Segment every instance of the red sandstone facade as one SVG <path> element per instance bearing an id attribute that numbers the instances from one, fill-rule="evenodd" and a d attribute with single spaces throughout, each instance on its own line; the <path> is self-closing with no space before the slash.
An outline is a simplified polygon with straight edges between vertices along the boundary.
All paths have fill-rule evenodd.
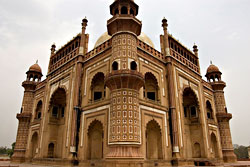
<path id="1" fill-rule="evenodd" d="M 232 115 L 227 112 L 223 90 L 226 85 L 221 79 L 221 73 L 216 66 L 210 65 L 207 70 L 207 81 L 203 81 L 200 71 L 198 51 L 197 46 L 193 45 L 193 51 L 189 50 L 168 33 L 167 29 L 168 25 L 166 19 L 162 20 L 163 33 L 160 37 L 161 45 L 161 53 L 155 49 L 151 40 L 141 32 L 142 23 L 136 18 L 139 8 L 133 0 L 117 0 L 109 7 L 112 18 L 107 21 L 107 33 L 100 37 L 93 50 L 88 51 L 88 36 L 85 32 L 88 20 L 83 18 L 82 25 L 82 32 L 57 51 L 56 46 L 52 44 L 48 73 L 45 80 L 41 81 L 42 71 L 38 64 L 31 66 L 27 73 L 27 79 L 21 84 L 25 88 L 21 112 L 17 116 L 19 122 L 15 149 L 12 162 L 28 162 L 40 164 L 52 164 L 70 166 L 74 164 L 81 166 L 112 166 L 116 167 L 123 166 L 168 166 L 221 165 L 228 162 L 235 162 L 229 124 Z"/>

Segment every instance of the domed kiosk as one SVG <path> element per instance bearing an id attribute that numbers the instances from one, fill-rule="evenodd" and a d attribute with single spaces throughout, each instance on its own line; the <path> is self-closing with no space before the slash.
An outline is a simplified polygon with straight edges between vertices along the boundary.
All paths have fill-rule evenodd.
<path id="1" fill-rule="evenodd" d="M 30 81 L 41 81 L 41 79 L 42 75 L 43 77 L 41 68 L 38 64 L 38 62 L 37 62 L 31 66 L 30 67 L 28 71 L 26 72 L 27 76 L 27 80 Z"/>

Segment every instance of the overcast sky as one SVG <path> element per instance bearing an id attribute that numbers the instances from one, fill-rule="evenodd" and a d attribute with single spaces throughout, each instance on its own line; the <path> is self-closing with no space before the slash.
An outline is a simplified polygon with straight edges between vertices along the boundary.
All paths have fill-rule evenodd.
<path id="1" fill-rule="evenodd" d="M 194 42 L 198 45 L 201 70 L 203 78 L 211 60 L 214 64 L 218 66 L 223 74 L 222 78 L 227 84 L 225 90 L 225 94 L 228 111 L 233 114 L 233 119 L 230 121 L 233 140 L 234 144 L 250 145 L 250 112 L 249 107 L 250 101 L 250 89 L 249 82 L 250 64 L 249 66 L 250 56 L 249 52 L 250 46 L 250 0 L 186 0 L 134 0 L 140 6 L 138 18 L 142 20 L 143 26 L 142 31 L 146 33 L 153 41 L 157 50 L 160 50 L 159 36 L 162 32 L 161 21 L 164 16 L 168 19 L 169 31 L 173 36 L 181 42 L 188 48 L 192 49 Z M 44 79 L 46 75 L 49 61 L 51 44 L 55 42 L 58 49 L 63 45 L 70 40 L 81 31 L 81 21 L 86 15 L 89 21 L 87 31 L 90 35 L 90 42 L 89 47 L 91 50 L 99 36 L 106 31 L 106 22 L 111 16 L 109 13 L 109 6 L 114 0 L 21 0 L 0 0 L 0 74 L 1 78 L 0 87 L 0 146 L 10 146 L 15 140 L 18 122 L 15 115 L 20 111 L 23 94 L 23 89 L 21 84 L 25 79 L 28 68 L 38 60 L 43 71 Z"/>

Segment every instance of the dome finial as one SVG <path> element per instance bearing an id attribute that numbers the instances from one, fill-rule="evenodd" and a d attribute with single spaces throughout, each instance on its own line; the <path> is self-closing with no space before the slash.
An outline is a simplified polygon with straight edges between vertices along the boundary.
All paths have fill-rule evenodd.
<path id="1" fill-rule="evenodd" d="M 162 20 L 162 26 L 163 28 L 167 28 L 168 24 L 167 23 L 167 19 L 164 17 Z"/>
<path id="2" fill-rule="evenodd" d="M 36 60 L 36 64 L 38 64 L 38 60 Z"/>
<path id="3" fill-rule="evenodd" d="M 211 59 L 210 62 L 211 66 L 213 64 Z"/>
<path id="4" fill-rule="evenodd" d="M 87 26 L 88 21 L 86 15 L 83 20 L 82 18 L 82 28 L 84 28 L 84 30 Z"/>

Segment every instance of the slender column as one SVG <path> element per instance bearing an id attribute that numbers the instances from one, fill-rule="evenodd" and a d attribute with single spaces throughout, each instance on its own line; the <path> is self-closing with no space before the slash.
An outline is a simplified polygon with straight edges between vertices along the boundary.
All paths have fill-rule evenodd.
<path id="1" fill-rule="evenodd" d="M 169 102 L 169 112 L 171 112 L 172 137 L 172 143 L 173 153 L 173 157 L 174 157 L 178 158 L 179 156 L 178 134 L 177 125 L 177 117 L 176 108 L 175 93 L 174 80 L 172 60 L 170 53 L 170 49 L 169 46 L 167 29 L 168 23 L 167 25 L 167 20 L 164 18 L 162 21 L 162 25 L 164 33 L 163 39 L 164 51 L 164 55 L 166 56 L 167 60 L 167 76 L 168 84 Z"/>
<path id="2" fill-rule="evenodd" d="M 86 47 L 85 46 L 86 40 L 86 36 L 85 32 L 87 25 L 88 20 L 85 17 L 82 21 L 82 30 L 81 39 L 78 56 L 78 60 L 76 64 L 76 68 L 75 81 L 74 99 L 73 103 L 74 105 L 74 109 L 72 121 L 72 125 L 71 146 L 70 150 L 73 154 L 76 153 L 76 145 L 77 127 L 77 116 L 80 111 L 80 105 L 81 107 L 80 98 L 80 88 L 81 84 L 82 68 L 82 64 L 83 58 L 85 51 Z"/>

